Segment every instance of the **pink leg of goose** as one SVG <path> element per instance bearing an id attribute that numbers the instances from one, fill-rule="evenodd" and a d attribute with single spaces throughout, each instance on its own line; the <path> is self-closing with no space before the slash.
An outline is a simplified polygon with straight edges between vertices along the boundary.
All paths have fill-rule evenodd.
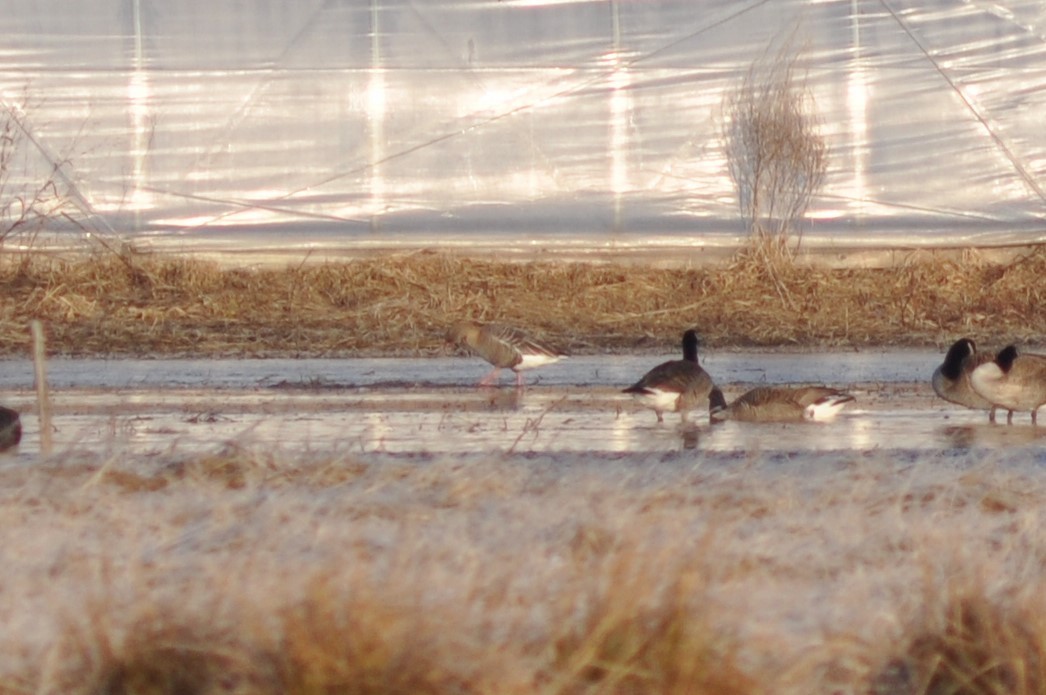
<path id="1" fill-rule="evenodd" d="M 481 386 L 487 386 L 492 384 L 496 379 L 499 373 L 501 368 L 496 367 L 482 379 L 480 381 L 478 385 Z"/>

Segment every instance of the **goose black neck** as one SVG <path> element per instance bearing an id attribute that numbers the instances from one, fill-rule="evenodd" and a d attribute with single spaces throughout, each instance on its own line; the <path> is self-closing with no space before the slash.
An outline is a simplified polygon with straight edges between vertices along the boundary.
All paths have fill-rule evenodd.
<path id="1" fill-rule="evenodd" d="M 691 362 L 697 363 L 698 359 L 698 350 L 699 340 L 696 331 L 689 330 L 684 333 L 682 343 L 684 359 Z"/>
<path id="2" fill-rule="evenodd" d="M 996 362 L 999 367 L 1004 373 L 1008 373 L 1012 367 L 1014 361 L 1018 355 L 1018 351 L 1015 345 L 1009 345 L 1001 350 L 996 357 Z"/>
<path id="3" fill-rule="evenodd" d="M 961 373 L 963 361 L 969 356 L 975 354 L 975 346 L 972 340 L 968 339 L 960 339 L 951 346 L 946 355 L 941 371 L 944 376 L 953 381 L 958 379 Z"/>
<path id="4" fill-rule="evenodd" d="M 722 392 L 718 387 L 714 387 L 709 394 L 709 402 L 710 412 L 714 412 L 726 409 L 727 405 L 725 398 Z"/>

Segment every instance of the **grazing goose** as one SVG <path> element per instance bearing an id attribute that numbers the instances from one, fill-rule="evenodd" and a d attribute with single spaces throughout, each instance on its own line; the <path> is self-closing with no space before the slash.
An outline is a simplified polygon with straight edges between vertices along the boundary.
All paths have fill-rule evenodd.
<path id="1" fill-rule="evenodd" d="M 1007 424 L 1012 424 L 1013 411 L 1031 411 L 1032 424 L 1037 424 L 1037 410 L 1046 403 L 1046 355 L 1032 354 L 1019 354 L 1014 344 L 1000 350 L 993 360 L 977 366 L 970 374 L 970 382 L 976 392 L 994 405 L 1008 410 Z"/>
<path id="2" fill-rule="evenodd" d="M 0 406 L 0 451 L 4 451 L 15 446 L 20 442 L 22 434 L 22 427 L 20 421 L 19 415 L 15 410 Z"/>
<path id="3" fill-rule="evenodd" d="M 521 371 L 546 365 L 567 358 L 567 354 L 552 348 L 532 338 L 520 329 L 509 326 L 493 324 L 482 324 L 470 321 L 463 321 L 454 324 L 447 333 L 447 340 L 486 360 L 495 368 L 478 383 L 482 386 L 489 385 L 495 381 L 501 369 L 512 369 L 516 374 L 516 387 L 522 389 L 523 383 Z"/>
<path id="4" fill-rule="evenodd" d="M 979 365 L 995 360 L 991 353 L 977 353 L 974 341 L 968 338 L 962 338 L 954 343 L 947 352 L 944 361 L 933 373 L 931 383 L 936 394 L 943 399 L 973 409 L 990 410 L 989 420 L 994 423 L 997 407 L 976 392 L 970 382 L 970 374 Z"/>
<path id="5" fill-rule="evenodd" d="M 698 363 L 698 348 L 699 340 L 695 330 L 687 330 L 682 337 L 684 359 L 664 362 L 650 370 L 637 382 L 622 391 L 632 395 L 641 404 L 654 410 L 659 423 L 663 422 L 663 411 L 678 411 L 684 423 L 688 411 L 706 399 L 714 385 L 709 375 Z"/>
<path id="6" fill-rule="evenodd" d="M 758 387 L 747 392 L 728 405 L 721 391 L 717 387 L 709 394 L 710 419 L 714 422 L 732 420 L 751 422 L 789 422 L 815 420 L 820 421 L 831 420 L 846 404 L 855 400 L 852 395 L 830 388 L 817 386 L 795 387 L 776 386 L 772 387 Z"/>

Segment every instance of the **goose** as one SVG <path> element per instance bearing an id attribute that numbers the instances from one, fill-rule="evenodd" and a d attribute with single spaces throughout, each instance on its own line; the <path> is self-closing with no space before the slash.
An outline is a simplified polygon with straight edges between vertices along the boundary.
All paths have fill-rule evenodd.
<path id="1" fill-rule="evenodd" d="M 714 387 L 711 377 L 698 363 L 698 351 L 699 339 L 695 330 L 688 330 L 682 335 L 683 359 L 664 362 L 651 369 L 637 382 L 622 391 L 633 396 L 635 400 L 644 406 L 653 409 L 659 423 L 663 423 L 663 412 L 668 411 L 680 412 L 682 420 L 686 421 L 688 411 L 708 397 L 709 393 Z"/>
<path id="2" fill-rule="evenodd" d="M 19 415 L 16 411 L 6 407 L 0 406 L 0 451 L 5 451 L 15 446 L 20 442 L 22 434 L 22 428 Z"/>
<path id="3" fill-rule="evenodd" d="M 719 388 L 713 389 L 709 396 L 710 418 L 713 422 L 728 420 L 752 422 L 783 422 L 816 420 L 821 421 L 831 420 L 846 404 L 855 400 L 854 396 L 838 390 L 821 386 L 788 387 L 784 386 L 768 386 L 753 389 L 745 393 L 728 406 Z"/>
<path id="4" fill-rule="evenodd" d="M 483 324 L 471 321 L 462 321 L 454 324 L 447 332 L 447 340 L 486 360 L 495 367 L 478 384 L 483 387 L 493 383 L 502 369 L 510 369 L 516 373 L 516 388 L 523 388 L 522 371 L 550 364 L 569 357 L 566 353 L 555 349 L 531 337 L 522 330 L 511 326 L 495 324 Z"/>
<path id="5" fill-rule="evenodd" d="M 944 400 L 973 409 L 990 410 L 989 421 L 995 423 L 997 407 L 975 391 L 970 382 L 970 373 L 980 365 L 994 360 L 992 353 L 977 353 L 974 341 L 969 338 L 962 338 L 953 343 L 947 352 L 944 361 L 933 373 L 931 381 L 935 393 Z"/>
<path id="6" fill-rule="evenodd" d="M 1015 345 L 1009 345 L 998 352 L 994 359 L 978 366 L 970 373 L 970 383 L 976 392 L 995 406 L 1007 409 L 1007 424 L 1012 424 L 1013 411 L 1030 410 L 1033 424 L 1037 424 L 1037 410 L 1046 403 L 1046 355 L 1034 354 L 1020 354 Z"/>

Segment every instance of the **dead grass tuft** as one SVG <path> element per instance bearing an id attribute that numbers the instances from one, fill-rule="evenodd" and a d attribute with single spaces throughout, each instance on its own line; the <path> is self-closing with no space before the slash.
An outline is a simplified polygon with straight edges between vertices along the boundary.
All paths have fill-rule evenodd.
<path id="1" fill-rule="evenodd" d="M 178 693 L 220 693 L 237 692 L 228 685 L 239 679 L 229 676 L 230 667 L 229 659 L 213 651 L 214 644 L 207 645 L 208 651 L 197 651 L 187 645 L 158 643 L 151 641 L 143 641 L 140 647 L 116 659 L 96 675 L 98 681 L 85 692 L 107 693 L 113 695 L 172 695 Z M 143 635 L 144 640 L 153 640 L 153 635 Z"/>
<path id="2" fill-rule="evenodd" d="M 570 695 L 589 693 L 686 693 L 690 695 L 738 695 L 759 692 L 754 683 L 737 664 L 738 646 L 711 625 L 695 606 L 707 588 L 707 581 L 694 571 L 680 570 L 659 600 L 652 600 L 665 573 L 664 566 L 652 574 L 650 566 L 640 569 L 632 567 L 633 551 L 627 551 L 613 559 L 606 587 L 598 589 L 584 619 L 578 620 L 562 619 L 563 632 L 554 642 L 555 660 L 549 692 Z"/>
<path id="3" fill-rule="evenodd" d="M 312 582 L 301 603 L 284 611 L 281 618 L 283 638 L 273 659 L 277 667 L 277 691 L 291 695 L 312 695 L 322 693 L 352 693 L 358 695 L 397 693 L 427 694 L 492 692 L 496 690 L 479 687 L 470 674 L 483 660 L 478 649 L 469 649 L 467 643 L 446 633 L 437 617 L 400 597 L 356 584 L 346 591 L 344 578 L 322 577 Z"/>
<path id="4" fill-rule="evenodd" d="M 215 485 L 229 489 L 239 489 L 251 486 L 279 487 L 289 485 L 302 485 L 327 488 L 353 481 L 367 472 L 367 467 L 359 462 L 336 457 L 304 458 L 291 463 L 272 450 L 259 451 L 256 447 L 248 447 L 231 441 L 215 452 L 168 463 L 158 474 L 143 476 L 136 473 L 116 470 L 107 471 L 105 480 L 128 491 L 150 491 L 159 489 L 174 481 L 188 481 Z"/>
<path id="5" fill-rule="evenodd" d="M 683 269 L 549 262 L 510 263 L 425 253 L 277 269 L 227 269 L 202 261 L 153 257 L 0 257 L 0 355 L 27 355 L 29 320 L 44 320 L 53 353 L 69 355 L 189 355 L 210 357 L 430 355 L 445 351 L 444 332 L 449 321 L 465 316 L 522 325 L 582 353 L 643 348 L 674 349 L 681 327 L 698 326 L 708 346 L 782 346 L 943 345 L 964 334 L 994 345 L 1002 335 L 1015 343 L 1046 334 L 1043 277 L 1046 272 L 1045 246 L 1006 265 L 987 264 L 973 252 L 956 261 L 913 253 L 908 263 L 886 269 L 810 267 L 780 253 L 771 262 L 751 248 L 720 267 Z"/>
<path id="6" fill-rule="evenodd" d="M 249 450 L 235 444 L 229 444 L 214 454 L 197 457 L 171 465 L 165 472 L 167 476 L 174 479 L 217 484 L 228 489 L 240 489 L 252 484 L 260 484 L 272 478 L 281 476 L 282 472 L 272 456 Z"/>
<path id="7" fill-rule="evenodd" d="M 903 692 L 960 695 L 1029 695 L 1046 691 L 1046 627 L 1040 618 L 1041 604 L 1034 607 L 1006 606 L 992 601 L 983 587 L 967 587 L 947 594 L 941 614 L 912 629 L 902 655 L 892 658 L 873 680 L 872 693 Z"/>
<path id="8" fill-rule="evenodd" d="M 179 616 L 173 611 L 167 614 L 147 614 L 125 627 L 116 625 L 111 617 L 97 611 L 90 625 L 71 625 L 53 654 L 53 668 L 46 672 L 39 692 L 123 695 L 174 695 L 178 693 L 217 694 L 258 694 L 279 692 L 266 686 L 273 681 L 265 663 L 257 659 L 232 635 L 198 622 L 181 625 L 170 621 Z"/>

